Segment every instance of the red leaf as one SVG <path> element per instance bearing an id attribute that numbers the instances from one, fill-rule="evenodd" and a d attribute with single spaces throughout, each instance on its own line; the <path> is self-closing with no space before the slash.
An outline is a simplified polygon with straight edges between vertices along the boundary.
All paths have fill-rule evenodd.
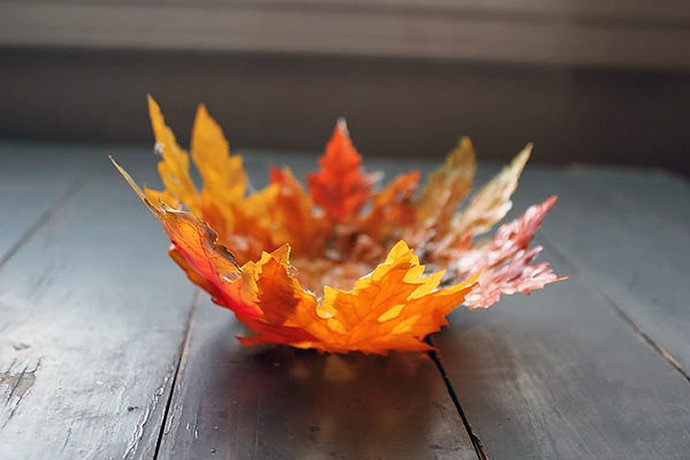
<path id="1" fill-rule="evenodd" d="M 369 198 L 372 184 L 372 178 L 362 173 L 360 166 L 362 160 L 349 138 L 346 125 L 344 120 L 340 120 L 337 124 L 323 156 L 319 160 L 320 172 L 307 175 L 311 195 L 315 204 L 323 208 L 330 220 L 336 223 L 343 223 L 355 216 Z"/>

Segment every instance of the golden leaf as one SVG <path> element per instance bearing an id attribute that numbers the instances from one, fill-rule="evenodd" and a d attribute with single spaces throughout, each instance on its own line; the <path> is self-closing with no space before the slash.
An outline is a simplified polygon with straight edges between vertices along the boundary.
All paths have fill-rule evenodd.
<path id="1" fill-rule="evenodd" d="M 209 114 L 205 106 L 201 104 L 198 108 L 193 127 L 191 143 L 191 156 L 204 184 L 204 188 L 212 197 L 212 201 L 217 204 L 227 206 L 242 200 L 246 192 L 248 180 L 243 165 L 242 157 L 238 155 L 230 155 L 229 145 L 219 125 Z"/>
<path id="2" fill-rule="evenodd" d="M 161 110 L 151 95 L 147 95 L 149 112 L 156 143 L 156 150 L 161 156 L 161 160 L 158 164 L 158 170 L 161 178 L 170 196 L 187 206 L 191 211 L 198 211 L 197 192 L 189 172 L 189 158 L 187 152 L 179 146 L 172 131 L 165 123 Z"/>
<path id="3" fill-rule="evenodd" d="M 443 165 L 430 174 L 426 185 L 422 191 L 419 200 L 415 203 L 418 222 L 424 222 L 431 218 L 431 226 L 442 226 L 436 230 L 442 234 L 448 224 L 448 220 L 453 214 L 458 206 L 470 191 L 476 167 L 475 154 L 470 138 L 463 137 L 455 148 L 447 157 Z"/>
<path id="4" fill-rule="evenodd" d="M 524 167 L 531 154 L 532 145 L 528 144 L 512 161 L 508 166 L 504 167 L 502 171 L 488 183 L 474 196 L 465 210 L 454 219 L 452 224 L 453 230 L 456 234 L 463 234 L 478 235 L 489 230 L 506 215 L 512 206 L 510 198 L 517 187 L 518 181 Z"/>

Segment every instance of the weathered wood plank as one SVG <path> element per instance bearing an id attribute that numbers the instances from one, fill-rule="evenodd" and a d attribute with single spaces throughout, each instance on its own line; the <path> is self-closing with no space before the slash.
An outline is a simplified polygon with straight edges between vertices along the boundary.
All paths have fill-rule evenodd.
<path id="1" fill-rule="evenodd" d="M 163 459 L 180 458 L 294 459 L 373 459 L 384 458 L 407 459 L 471 459 L 476 457 L 462 426 L 461 421 L 435 365 L 426 355 L 392 355 L 388 357 L 322 355 L 307 351 L 295 351 L 286 347 L 244 348 L 233 337 L 245 332 L 229 312 L 204 300 L 196 313 L 176 384 L 160 452 Z"/>
<path id="2" fill-rule="evenodd" d="M 164 234 L 109 164 L 104 154 L 93 160 L 97 165 L 88 182 L 0 269 L 0 409 L 0 458 L 4 459 L 145 458 L 153 458 L 173 375 L 176 367 L 194 290 L 167 258 Z M 145 168 L 136 155 L 118 154 L 119 158 L 139 180 L 152 179 L 155 168 L 149 156 L 145 156 Z M 72 156 L 64 152 L 64 160 L 78 167 L 85 156 Z"/>
<path id="3" fill-rule="evenodd" d="M 0 196 L 3 197 L 0 203 L 0 264 L 16 251 L 23 240 L 35 231 L 57 205 L 77 188 L 79 176 L 85 174 L 88 164 L 82 164 L 77 167 L 73 162 L 65 161 L 65 146 L 58 144 L 44 144 L 0 142 Z M 76 146 L 75 150 L 82 150 Z"/>
<path id="4" fill-rule="evenodd" d="M 0 270 L 0 395 L 8 400 L 0 412 L 0 458 L 64 458 L 153 457 L 191 300 L 191 287 L 165 255 L 165 237 L 104 160 L 94 178 Z M 690 413 L 688 387 L 684 379 L 638 339 L 598 292 L 621 280 L 596 277 L 598 289 L 591 290 L 591 268 L 572 258 L 573 251 L 558 247 L 582 272 L 552 254 L 545 255 L 562 272 L 574 276 L 570 281 L 529 297 L 513 295 L 488 312 L 459 312 L 453 316 L 453 327 L 437 339 L 444 350 L 441 356 L 467 417 L 492 458 L 579 457 L 681 458 L 690 446 Z M 451 402 L 431 362 L 406 355 L 389 358 L 330 357 L 278 348 L 245 351 L 231 337 L 240 331 L 228 312 L 203 301 L 193 323 L 160 451 L 164 458 L 204 457 L 212 455 L 319 458 L 332 452 L 341 457 L 472 458 L 473 454 Z M 558 245 L 562 232 L 575 229 L 583 239 L 593 232 L 576 226 L 577 220 L 599 215 L 609 244 L 599 251 L 628 249 L 628 242 L 615 245 L 616 225 L 632 223 L 638 204 L 648 211 L 633 236 L 656 230 L 671 249 L 687 223 L 687 210 L 664 191 L 657 176 L 624 186 L 615 178 L 583 179 L 528 169 L 516 199 L 516 210 L 553 192 L 563 196 L 543 230 L 550 243 Z M 292 164 L 298 174 L 315 165 L 313 157 L 285 157 L 248 154 L 247 163 L 258 187 L 266 180 L 265 163 Z M 142 183 L 153 178 L 137 171 L 154 171 L 152 158 L 120 158 Z M 682 260 L 653 255 L 661 243 L 648 241 L 647 267 Z M 586 203 L 566 205 L 565 196 L 586 197 Z M 672 194 L 682 197 L 684 182 L 674 182 Z M 409 167 L 398 163 L 385 167 L 390 171 Z M 565 195 L 563 182 L 576 184 Z M 557 211 L 574 220 L 567 224 Z M 169 305 L 163 318 L 159 305 Z M 370 169 L 386 165 L 373 161 Z"/>
<path id="5" fill-rule="evenodd" d="M 559 202 L 549 217 L 543 234 L 547 241 L 566 256 L 583 274 L 588 285 L 598 288 L 657 345 L 672 355 L 686 374 L 690 374 L 690 286 L 687 282 L 690 266 L 688 251 L 690 247 L 690 186 L 682 179 L 658 172 L 599 170 L 576 168 L 564 171 L 534 168 L 526 172 L 516 199 L 516 208 L 523 208 L 527 202 L 541 200 L 547 192 L 560 195 Z"/>
<path id="6" fill-rule="evenodd" d="M 491 459 L 533 458 L 685 458 L 690 448 L 690 387 L 683 377 L 640 339 L 598 292 L 585 285 L 574 267 L 547 250 L 542 258 L 550 260 L 559 273 L 570 275 L 571 279 L 530 296 L 508 296 L 489 310 L 471 312 L 461 309 L 450 316 L 451 327 L 432 340 L 441 349 L 441 361 L 473 430 L 482 442 Z M 546 221 L 547 229 L 555 218 Z"/>
<path id="7" fill-rule="evenodd" d="M 468 418 L 492 458 L 684 458 L 690 446 L 690 388 L 685 380 L 652 350 L 637 339 L 625 323 L 605 304 L 605 300 L 588 289 L 576 275 L 566 282 L 530 296 L 510 296 L 490 310 L 473 312 L 460 311 L 452 316 L 452 327 L 433 340 L 442 350 L 442 361 Z M 573 275 L 572 269 L 553 254 L 545 254 L 560 272 Z"/>

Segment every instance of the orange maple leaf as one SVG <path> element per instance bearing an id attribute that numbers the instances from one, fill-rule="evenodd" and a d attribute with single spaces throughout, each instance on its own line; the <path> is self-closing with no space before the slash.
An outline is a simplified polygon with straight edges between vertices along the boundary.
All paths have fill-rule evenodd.
<path id="1" fill-rule="evenodd" d="M 315 203 L 323 208 L 330 219 L 335 223 L 342 223 L 356 215 L 369 198 L 373 179 L 361 173 L 360 165 L 362 160 L 351 141 L 344 120 L 340 120 L 337 124 L 332 136 L 327 145 L 325 154 L 320 158 L 319 162 L 321 169 L 318 173 L 312 173 L 307 177 L 311 193 Z"/>
<path id="2" fill-rule="evenodd" d="M 446 323 L 445 316 L 460 303 L 475 285 L 474 279 L 446 288 L 438 288 L 443 271 L 423 277 L 424 267 L 406 244 L 401 240 L 390 251 L 384 262 L 380 264 L 368 275 L 359 279 L 350 291 L 326 287 L 323 299 L 319 302 L 314 295 L 304 290 L 290 273 L 287 259 L 264 253 L 260 261 L 250 267 L 256 282 L 249 284 L 254 288 L 258 307 L 265 315 L 242 320 L 256 336 L 242 339 L 246 344 L 271 343 L 285 343 L 298 348 L 311 348 L 331 352 L 361 351 L 367 353 L 384 354 L 391 350 L 422 351 L 431 348 L 422 340 L 425 336 L 440 329 Z"/>
<path id="3" fill-rule="evenodd" d="M 522 218 L 500 227 L 492 242 L 475 245 L 472 238 L 485 232 L 503 218 L 511 206 L 510 199 L 529 155 L 530 145 L 515 160 L 473 197 L 463 212 L 457 209 L 470 190 L 475 168 L 474 151 L 468 138 L 463 138 L 441 168 L 432 173 L 418 200 L 414 196 L 419 180 L 419 172 L 400 175 L 380 191 L 374 192 L 375 176 L 362 173 L 361 160 L 350 139 L 344 121 L 339 121 L 320 161 L 320 172 L 308 175 L 309 194 L 288 168 L 272 168 L 269 186 L 259 191 L 247 194 L 248 179 L 239 155 L 231 155 L 227 140 L 204 106 L 199 106 L 192 135 L 191 158 L 204 184 L 199 190 L 190 175 L 190 155 L 178 145 L 156 102 L 149 96 L 149 108 L 160 159 L 158 168 L 166 190 L 142 190 L 116 162 L 116 167 L 162 225 L 173 244 L 170 255 L 192 281 L 210 294 L 214 302 L 233 311 L 253 335 L 239 339 L 245 344 L 277 343 L 335 353 L 358 352 L 384 354 L 392 350 L 419 351 L 430 349 L 424 338 L 446 324 L 445 316 L 463 302 L 471 308 L 489 307 L 503 294 L 526 293 L 563 278 L 554 274 L 547 263 L 531 263 L 541 248 L 528 248 L 534 235 L 556 197 L 529 209 Z M 447 269 L 427 274 L 420 258 Z"/>

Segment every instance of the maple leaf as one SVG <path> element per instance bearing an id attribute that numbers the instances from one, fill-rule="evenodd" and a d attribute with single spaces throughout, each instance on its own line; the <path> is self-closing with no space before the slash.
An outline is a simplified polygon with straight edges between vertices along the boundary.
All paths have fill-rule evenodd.
<path id="1" fill-rule="evenodd" d="M 467 303 L 470 309 L 481 308 L 487 308 L 498 302 L 502 294 L 513 294 L 519 292 L 527 294 L 534 290 L 543 288 L 548 284 L 567 279 L 566 277 L 557 276 L 547 263 L 531 264 L 532 260 L 542 251 L 541 246 L 525 251 L 521 251 L 498 269 L 484 272 L 478 281 L 478 288 L 468 296 Z"/>
<path id="2" fill-rule="evenodd" d="M 448 156 L 443 165 L 429 175 L 428 181 L 415 205 L 417 214 L 417 220 L 421 222 L 428 227 L 434 227 L 436 232 L 444 234 L 449 224 L 449 219 L 454 213 L 458 206 L 470 191 L 476 167 L 475 154 L 471 141 L 467 137 L 463 137 L 456 147 Z"/>
<path id="3" fill-rule="evenodd" d="M 556 275 L 547 263 L 531 264 L 532 260 L 541 252 L 542 248 L 538 246 L 532 249 L 528 249 L 546 214 L 558 199 L 554 195 L 541 204 L 531 206 L 521 217 L 500 227 L 490 244 L 458 258 L 455 269 L 460 278 L 467 275 L 470 271 L 479 268 L 480 272 L 477 286 L 465 301 L 470 308 L 487 308 L 497 302 L 502 294 L 512 294 L 519 292 L 527 294 L 536 289 L 541 289 L 547 284 L 567 279 Z"/>
<path id="4" fill-rule="evenodd" d="M 311 195 L 315 203 L 323 208 L 330 219 L 335 223 L 342 223 L 356 215 L 369 198 L 373 180 L 371 176 L 364 175 L 361 171 L 361 157 L 350 140 L 345 121 L 341 119 L 337 123 L 332 136 L 327 145 L 325 153 L 320 159 L 319 163 L 321 168 L 319 172 L 308 175 L 307 179 L 309 184 Z"/>
<path id="5" fill-rule="evenodd" d="M 112 162 L 142 201 L 160 221 L 173 245 L 170 254 L 173 259 L 185 272 L 190 280 L 211 294 L 213 301 L 232 309 L 239 314 L 250 317 L 260 314 L 250 301 L 229 292 L 226 288 L 232 281 L 241 276 L 242 271 L 235 258 L 226 248 L 217 242 L 217 236 L 213 230 L 190 213 L 174 209 L 163 202 L 154 202 L 155 198 L 141 190 L 128 173 L 111 158 Z"/>
<path id="6" fill-rule="evenodd" d="M 248 180 L 243 164 L 242 156 L 236 155 L 230 155 L 230 148 L 221 128 L 208 112 L 206 108 L 202 103 L 198 108 L 193 127 L 191 142 L 191 156 L 204 184 L 204 191 L 213 196 L 213 201 L 221 205 L 230 205 L 239 201 L 244 197 L 247 188 Z"/>
<path id="7" fill-rule="evenodd" d="M 447 263 L 454 258 L 456 253 L 465 249 L 471 242 L 473 237 L 488 231 L 508 213 L 512 206 L 511 197 L 517 186 L 520 175 L 530 155 L 532 147 L 530 143 L 498 174 L 478 191 L 463 210 L 457 212 L 449 219 L 450 223 L 438 231 L 422 233 L 428 235 L 427 240 L 422 240 L 420 244 L 427 252 L 429 259 L 435 262 Z M 429 239 L 434 239 L 431 245 Z"/>
<path id="8" fill-rule="evenodd" d="M 156 150 L 161 156 L 161 160 L 158 164 L 158 170 L 169 197 L 177 200 L 185 205 L 191 210 L 195 211 L 198 209 L 197 192 L 189 172 L 189 158 L 187 152 L 179 146 L 171 129 L 166 125 L 160 108 L 151 95 L 147 95 L 149 113 L 156 142 Z"/>
<path id="9" fill-rule="evenodd" d="M 519 177 L 531 153 L 532 145 L 528 144 L 499 174 L 488 183 L 474 196 L 465 210 L 454 218 L 451 226 L 455 234 L 465 234 L 478 235 L 489 230 L 506 215 L 512 206 L 510 198 L 517 187 Z"/>
<path id="10" fill-rule="evenodd" d="M 321 315 L 329 319 L 329 328 L 339 334 L 340 343 L 344 350 L 350 349 L 376 354 L 389 349 L 416 351 L 430 349 L 421 339 L 430 333 L 438 330 L 446 323 L 445 316 L 460 304 L 474 286 L 474 278 L 444 289 L 438 289 L 444 270 L 424 276 L 425 268 L 404 241 L 400 241 L 391 249 L 383 263 L 378 265 L 370 274 L 357 280 L 353 289 L 348 291 L 326 287 L 320 311 Z"/>
<path id="11" fill-rule="evenodd" d="M 150 94 L 148 98 L 150 116 L 156 140 L 156 149 L 161 155 L 158 169 L 166 189 L 162 191 L 144 190 L 153 203 L 162 202 L 175 209 L 183 205 L 195 215 L 214 229 L 221 243 L 229 247 L 241 263 L 259 257 L 263 249 L 274 246 L 271 217 L 267 210 L 273 207 L 278 191 L 278 186 L 272 185 L 245 197 L 248 181 L 240 155 L 230 155 L 228 143 L 220 127 L 210 115 L 204 105 L 199 106 L 195 119 L 192 134 L 191 158 L 203 182 L 202 191 L 197 190 L 190 176 L 190 155 L 177 144 L 173 132 L 165 123 L 161 110 Z"/>
<path id="12" fill-rule="evenodd" d="M 203 183 L 199 191 L 190 177 L 190 155 L 178 145 L 157 104 L 149 95 L 149 109 L 160 160 L 158 169 L 166 189 L 160 191 L 141 189 L 117 163 L 113 163 L 148 208 L 158 218 L 171 241 L 170 257 L 183 269 L 191 281 L 209 293 L 214 302 L 233 311 L 253 335 L 239 338 L 245 345 L 275 343 L 336 353 L 356 352 L 385 354 L 392 350 L 423 351 L 431 348 L 423 339 L 446 324 L 445 316 L 460 304 L 483 309 L 495 303 L 502 294 L 533 291 L 560 279 L 546 263 L 532 263 L 541 248 L 528 247 L 556 197 L 529 208 L 521 218 L 500 227 L 491 241 L 475 243 L 474 238 L 491 229 L 511 209 L 510 199 L 532 148 L 527 146 L 504 170 L 477 193 L 462 212 L 458 208 L 469 192 L 476 167 L 474 150 L 469 139 L 463 138 L 439 169 L 432 173 L 418 199 L 413 199 L 420 178 L 417 172 L 400 175 L 378 192 L 372 191 L 377 176 L 362 173 L 361 158 L 350 140 L 344 121 L 339 121 L 320 161 L 320 171 L 308 175 L 309 194 L 288 168 L 272 168 L 270 182 L 264 189 L 247 194 L 248 180 L 240 155 L 231 155 L 229 145 L 221 129 L 202 104 L 198 109 L 192 134 L 191 159 Z M 421 260 L 448 269 L 428 272 Z"/>

